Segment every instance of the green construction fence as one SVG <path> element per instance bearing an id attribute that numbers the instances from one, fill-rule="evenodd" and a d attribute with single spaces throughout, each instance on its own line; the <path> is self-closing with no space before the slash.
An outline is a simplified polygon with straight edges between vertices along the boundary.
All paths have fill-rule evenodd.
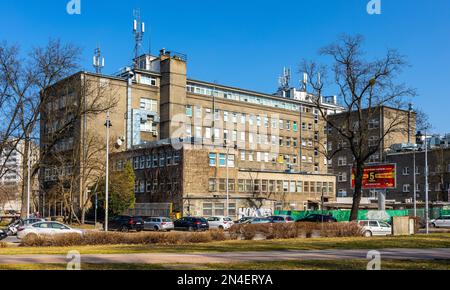
<path id="1" fill-rule="evenodd" d="M 390 221 L 392 217 L 397 216 L 414 216 L 414 211 L 409 209 L 404 210 L 388 210 L 384 211 L 372 210 L 360 210 L 358 213 L 358 220 L 377 220 Z M 333 210 L 331 211 L 275 211 L 275 215 L 288 215 L 292 217 L 296 220 L 301 219 L 313 214 L 319 214 L 332 215 L 339 222 L 350 221 L 350 210 Z M 450 210 L 436 209 L 430 209 L 430 218 L 432 219 L 437 218 L 444 215 L 450 215 Z M 417 209 L 417 216 L 421 217 L 425 217 L 425 213 L 424 209 Z"/>

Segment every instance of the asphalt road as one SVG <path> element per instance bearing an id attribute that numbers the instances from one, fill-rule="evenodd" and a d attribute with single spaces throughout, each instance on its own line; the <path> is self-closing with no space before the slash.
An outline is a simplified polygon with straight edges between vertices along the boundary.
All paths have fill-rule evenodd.
<path id="1" fill-rule="evenodd" d="M 102 264 L 162 264 L 171 263 L 198 264 L 221 263 L 262 262 L 280 261 L 307 260 L 330 260 L 367 259 L 369 250 L 319 250 L 317 251 L 286 251 L 252 252 L 218 253 L 177 254 L 173 253 L 133 254 L 81 255 L 81 263 Z M 382 259 L 407 260 L 435 260 L 450 259 L 450 249 L 384 249 L 379 251 Z M 69 260 L 66 256 L 60 255 L 0 255 L 0 264 L 56 264 L 67 263 Z"/>

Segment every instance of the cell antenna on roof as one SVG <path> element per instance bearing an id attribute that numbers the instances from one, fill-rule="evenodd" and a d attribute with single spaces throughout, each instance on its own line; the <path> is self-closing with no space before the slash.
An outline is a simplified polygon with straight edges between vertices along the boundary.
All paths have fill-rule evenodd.
<path id="1" fill-rule="evenodd" d="M 133 32 L 135 40 L 135 49 L 134 47 L 135 60 L 134 58 L 135 64 L 134 62 L 135 67 L 138 67 L 138 59 L 140 50 L 145 32 L 145 23 L 141 21 L 140 10 L 141 9 L 134 9 L 133 14 L 134 18 L 133 23 Z"/>
<path id="2" fill-rule="evenodd" d="M 102 56 L 100 47 L 97 47 L 94 52 L 93 61 L 93 65 L 97 74 L 101 74 L 102 68 L 104 67 L 105 63 L 104 57 Z"/>

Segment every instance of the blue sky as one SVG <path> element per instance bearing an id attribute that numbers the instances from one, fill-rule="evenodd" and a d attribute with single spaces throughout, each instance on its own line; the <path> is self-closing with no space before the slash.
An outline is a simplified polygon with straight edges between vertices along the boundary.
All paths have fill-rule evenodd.
<path id="1" fill-rule="evenodd" d="M 284 65 L 296 72 L 301 58 L 321 60 L 316 53 L 319 48 L 334 41 L 341 33 L 365 35 L 367 50 L 369 57 L 381 56 L 387 48 L 395 48 L 408 57 L 411 67 L 404 72 L 402 79 L 413 87 L 417 88 L 419 95 L 413 102 L 428 113 L 437 133 L 450 132 L 449 111 L 450 103 L 450 0 L 382 0 L 382 15 L 369 15 L 366 11 L 367 0 L 294 0 L 290 1 L 210 0 L 179 0 L 164 1 L 142 0 L 111 1 L 105 0 L 81 0 L 81 15 L 69 15 L 66 11 L 67 0 L 2 0 L 0 6 L 0 39 L 19 45 L 25 50 L 31 47 L 45 44 L 49 38 L 59 38 L 73 43 L 83 48 L 83 65 L 85 70 L 92 70 L 91 59 L 96 45 L 100 43 L 106 59 L 105 73 L 112 73 L 129 64 L 133 54 L 133 38 L 131 32 L 132 8 L 140 8 L 142 16 L 151 32 L 152 53 L 156 53 L 161 47 L 188 54 L 188 77 L 270 93 L 276 89 L 278 77 Z M 144 41 L 144 50 L 149 51 L 149 32 Z M 295 74 L 293 84 L 298 84 L 299 75 Z"/>

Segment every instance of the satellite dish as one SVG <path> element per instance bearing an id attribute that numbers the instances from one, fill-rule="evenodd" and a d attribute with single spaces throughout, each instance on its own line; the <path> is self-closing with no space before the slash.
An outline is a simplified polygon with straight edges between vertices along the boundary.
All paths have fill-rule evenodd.
<path id="1" fill-rule="evenodd" d="M 115 144 L 116 149 L 120 149 L 120 147 L 122 147 L 124 143 L 124 142 L 123 138 L 118 138 Z"/>

